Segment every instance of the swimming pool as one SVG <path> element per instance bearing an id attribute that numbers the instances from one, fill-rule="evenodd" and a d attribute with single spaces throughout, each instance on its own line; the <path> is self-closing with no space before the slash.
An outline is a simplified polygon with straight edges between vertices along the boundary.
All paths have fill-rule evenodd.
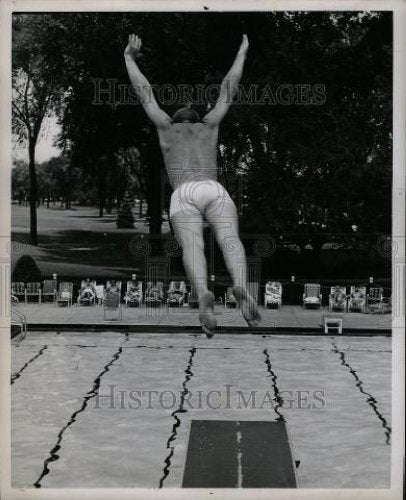
<path id="1" fill-rule="evenodd" d="M 390 486 L 391 418 L 391 338 L 382 336 L 366 337 L 220 334 L 209 340 L 201 334 L 169 334 L 71 331 L 67 332 L 29 332 L 25 340 L 12 342 L 12 485 L 18 487 L 181 487 L 191 420 L 285 421 L 288 426 L 300 488 L 386 488 Z"/>

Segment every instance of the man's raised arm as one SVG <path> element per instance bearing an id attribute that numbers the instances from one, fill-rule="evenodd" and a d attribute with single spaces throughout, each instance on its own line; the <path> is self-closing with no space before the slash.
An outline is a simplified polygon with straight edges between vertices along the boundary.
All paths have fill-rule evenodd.
<path id="1" fill-rule="evenodd" d="M 128 44 L 124 52 L 124 56 L 127 69 L 132 86 L 134 90 L 140 99 L 143 107 L 148 116 L 157 128 L 165 127 L 171 123 L 171 119 L 165 112 L 161 110 L 157 103 L 151 86 L 147 79 L 140 70 L 135 60 L 140 51 L 142 42 L 138 36 L 131 34 L 129 37 Z"/>
<path id="2" fill-rule="evenodd" d="M 227 112 L 237 91 L 239 83 L 241 79 L 244 65 L 249 45 L 247 35 L 244 34 L 242 42 L 236 57 L 232 66 L 226 75 L 221 85 L 219 97 L 215 107 L 204 117 L 203 121 L 209 125 L 215 126 L 219 124 Z"/>

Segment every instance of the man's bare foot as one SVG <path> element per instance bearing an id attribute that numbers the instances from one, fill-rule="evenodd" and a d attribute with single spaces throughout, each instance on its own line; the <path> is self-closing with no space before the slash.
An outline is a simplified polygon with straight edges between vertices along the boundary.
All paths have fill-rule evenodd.
<path id="1" fill-rule="evenodd" d="M 244 318 L 249 326 L 257 326 L 261 319 L 258 309 L 257 305 L 252 297 L 247 290 L 239 286 L 235 286 L 237 287 L 233 287 L 233 293 L 238 303 Z"/>
<path id="2" fill-rule="evenodd" d="M 207 292 L 199 298 L 199 319 L 203 330 L 208 338 L 212 338 L 215 332 L 217 322 L 213 312 L 214 306 L 214 296 L 212 292 Z"/>

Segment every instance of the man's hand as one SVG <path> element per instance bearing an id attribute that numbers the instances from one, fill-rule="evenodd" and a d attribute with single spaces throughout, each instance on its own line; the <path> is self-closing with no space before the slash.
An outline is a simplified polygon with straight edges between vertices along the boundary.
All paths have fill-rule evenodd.
<path id="1" fill-rule="evenodd" d="M 141 48 L 142 42 L 140 38 L 134 34 L 130 34 L 128 39 L 128 43 L 126 48 L 124 52 L 124 56 L 129 56 L 133 58 L 134 59 L 139 56 Z"/>
<path id="2" fill-rule="evenodd" d="M 246 34 L 244 34 L 243 37 L 242 42 L 240 46 L 239 52 L 245 54 L 248 50 L 249 45 L 248 38 Z"/>

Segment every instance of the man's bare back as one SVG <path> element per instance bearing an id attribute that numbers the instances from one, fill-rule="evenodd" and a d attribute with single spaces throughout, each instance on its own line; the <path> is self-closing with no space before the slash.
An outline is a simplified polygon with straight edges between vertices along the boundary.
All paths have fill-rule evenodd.
<path id="1" fill-rule="evenodd" d="M 155 98 L 150 84 L 139 68 L 135 61 L 139 54 L 142 42 L 138 36 L 130 35 L 128 44 L 124 53 L 127 68 L 133 88 L 138 95 L 147 114 L 158 130 L 160 144 L 171 185 L 175 189 L 185 182 L 197 180 L 217 180 L 216 154 L 219 125 L 229 109 L 241 78 L 248 47 L 248 37 L 244 35 L 238 52 L 232 66 L 221 84 L 219 99 L 213 109 L 200 119 L 196 112 L 183 109 L 184 120 L 175 118 L 176 112 L 173 118 L 169 117 L 159 106 Z M 193 113 L 197 114 L 197 119 L 189 119 Z"/>
<path id="2" fill-rule="evenodd" d="M 174 190 L 181 184 L 185 182 L 207 180 L 205 179 L 217 180 L 217 166 L 216 162 L 218 131 L 218 126 L 212 126 L 203 122 L 204 123 L 177 123 L 169 124 L 165 127 L 158 127 L 158 134 L 161 148 L 170 183 Z"/>

